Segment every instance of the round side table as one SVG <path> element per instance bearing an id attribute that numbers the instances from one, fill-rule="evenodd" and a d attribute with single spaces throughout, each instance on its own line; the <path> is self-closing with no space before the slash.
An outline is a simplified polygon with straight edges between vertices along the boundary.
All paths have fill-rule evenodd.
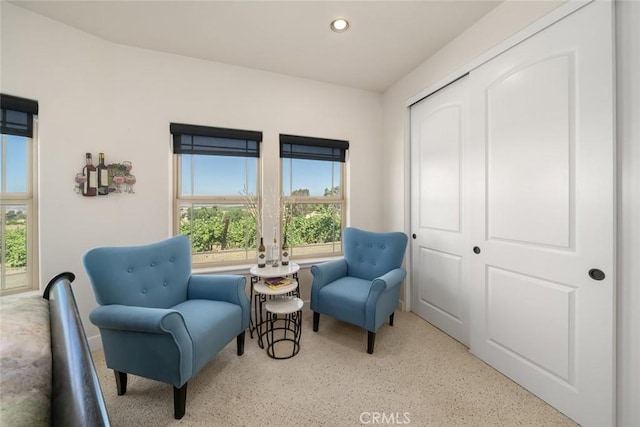
<path id="1" fill-rule="evenodd" d="M 266 351 L 269 357 L 276 359 L 287 359 L 295 356 L 300 351 L 300 343 L 302 324 L 302 312 L 303 302 L 299 297 L 287 296 L 285 297 L 278 297 L 269 301 L 264 305 L 267 313 L 267 327 L 266 334 L 267 342 Z"/>
<path id="2" fill-rule="evenodd" d="M 268 266 L 261 268 L 254 266 L 250 269 L 251 278 L 250 297 L 250 302 L 253 306 L 252 315 L 250 321 L 250 335 L 253 339 L 253 331 L 255 330 L 260 348 L 264 348 L 263 337 L 265 333 L 264 326 L 266 322 L 263 307 L 264 303 L 269 299 L 279 296 L 284 295 L 300 296 L 297 274 L 300 268 L 298 264 L 294 263 L 284 266 L 281 265 L 277 267 Z M 292 282 L 290 285 L 284 286 L 277 289 L 272 289 L 264 283 L 265 279 L 275 278 L 277 277 L 291 278 Z"/>
<path id="3" fill-rule="evenodd" d="M 300 268 L 298 264 L 291 262 L 287 266 L 280 265 L 278 267 L 266 266 L 260 269 L 256 264 L 250 268 L 250 273 L 252 276 L 252 278 L 261 279 L 279 277 L 283 277 L 292 276 L 297 279 L 297 274 Z"/>

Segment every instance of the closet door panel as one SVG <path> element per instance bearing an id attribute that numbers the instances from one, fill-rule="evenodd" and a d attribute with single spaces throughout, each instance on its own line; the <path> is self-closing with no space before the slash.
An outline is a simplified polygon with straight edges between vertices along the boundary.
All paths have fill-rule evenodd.
<path id="1" fill-rule="evenodd" d="M 471 242 L 480 249 L 470 257 L 470 351 L 581 424 L 603 426 L 612 425 L 614 420 L 615 302 L 614 216 L 615 212 L 612 21 L 612 3 L 594 2 L 584 7 L 476 69 L 470 74 L 471 138 L 469 157 Z"/>
<path id="2" fill-rule="evenodd" d="M 412 267 L 411 310 L 465 345 L 469 344 L 468 307 L 468 290 L 465 265 L 468 254 L 468 231 L 462 218 L 466 210 L 464 152 L 467 141 L 468 100 L 467 78 L 464 77 L 411 107 L 412 233 L 415 237 L 411 241 Z"/>
<path id="3" fill-rule="evenodd" d="M 568 286 L 494 267 L 487 267 L 487 337 L 491 343 L 503 351 L 524 359 L 548 373 L 565 382 L 572 382 L 574 377 L 572 360 L 575 350 L 575 326 L 571 320 L 575 320 L 575 288 Z M 540 310 L 542 306 L 546 307 L 545 315 L 541 316 Z"/>
<path id="4" fill-rule="evenodd" d="M 537 244 L 567 248 L 571 245 L 574 169 L 573 164 L 575 97 L 571 82 L 576 80 L 572 55 L 562 55 L 542 60 L 515 70 L 494 83 L 487 89 L 486 102 L 488 181 L 488 238 L 509 240 L 529 244 Z"/>
<path id="5" fill-rule="evenodd" d="M 420 210 L 420 227 L 424 228 L 445 230 L 455 232 L 460 232 L 460 178 L 461 140 L 462 132 L 461 125 L 462 113 L 460 104 L 451 104 L 426 114 L 418 125 L 419 153 L 420 168 L 419 195 L 422 204 L 429 207 Z"/>
<path id="6" fill-rule="evenodd" d="M 442 315 L 450 317 L 454 322 L 461 323 L 464 317 L 462 310 L 462 288 L 462 257 L 456 255 L 427 248 L 422 248 L 420 252 L 420 267 L 425 273 L 422 277 L 428 282 L 428 286 L 421 286 L 419 290 L 419 300 L 429 304 L 433 310 L 438 310 Z"/>

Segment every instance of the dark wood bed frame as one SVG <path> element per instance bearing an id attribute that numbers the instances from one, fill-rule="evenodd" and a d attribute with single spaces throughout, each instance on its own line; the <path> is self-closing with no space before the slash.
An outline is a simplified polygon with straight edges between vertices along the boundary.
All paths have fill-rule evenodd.
<path id="1" fill-rule="evenodd" d="M 53 372 L 51 398 L 51 426 L 89 426 L 93 427 L 110 426 L 109 418 L 92 357 L 71 286 L 75 277 L 74 273 L 66 272 L 58 275 L 49 282 L 42 296 L 48 300 L 51 332 L 52 366 Z"/>

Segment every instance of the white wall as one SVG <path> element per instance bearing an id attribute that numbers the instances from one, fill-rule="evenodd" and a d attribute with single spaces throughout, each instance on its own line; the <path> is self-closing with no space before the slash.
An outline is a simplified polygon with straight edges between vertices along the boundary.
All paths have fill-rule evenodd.
<path id="1" fill-rule="evenodd" d="M 382 225 L 381 193 L 370 189 L 381 189 L 381 94 L 124 46 L 104 41 L 2 1 L 2 62 L 0 91 L 39 101 L 39 162 L 40 266 L 42 283 L 61 271 L 73 271 L 77 276 L 74 289 L 88 337 L 97 336 L 97 329 L 88 321 L 88 312 L 97 305 L 81 263 L 81 254 L 94 246 L 139 244 L 164 239 L 171 234 L 171 156 L 169 122 L 176 122 L 263 131 L 263 181 L 267 194 L 279 181 L 279 133 L 286 133 L 349 140 L 348 187 L 350 196 L 349 223 L 365 228 L 380 229 Z M 73 192 L 73 176 L 83 167 L 85 151 L 95 154 L 104 151 L 108 162 L 130 160 L 138 181 L 135 195 L 110 195 L 105 197 L 83 198 Z"/>
<path id="2" fill-rule="evenodd" d="M 638 143 L 640 139 L 640 96 L 638 83 L 640 47 L 640 1 L 617 1 L 617 73 L 618 155 L 619 198 L 618 203 L 618 269 L 617 276 L 618 308 L 617 413 L 619 426 L 640 426 L 640 364 L 640 285 L 640 177 L 640 151 Z M 410 234 L 409 211 L 409 159 L 407 102 L 463 66 L 555 8 L 562 2 L 544 2 L 508 1 L 499 6 L 425 62 L 383 94 L 383 128 L 384 132 L 383 153 L 386 168 L 383 192 L 385 199 L 384 223 L 386 228 L 404 230 Z"/>

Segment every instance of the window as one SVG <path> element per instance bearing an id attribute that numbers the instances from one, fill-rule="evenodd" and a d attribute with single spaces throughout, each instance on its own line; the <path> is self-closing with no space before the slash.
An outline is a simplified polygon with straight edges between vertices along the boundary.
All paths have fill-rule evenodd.
<path id="1" fill-rule="evenodd" d="M 34 192 L 35 157 L 34 137 L 36 120 L 34 116 L 38 115 L 38 102 L 9 95 L 0 94 L 0 124 L 1 130 L 0 153 L 0 295 L 4 295 L 38 289 L 36 257 L 37 252 L 35 196 Z"/>
<path id="2" fill-rule="evenodd" d="M 175 189 L 174 234 L 188 235 L 191 239 L 194 265 L 199 267 L 230 264 L 254 261 L 257 235 L 257 219 L 247 207 L 245 202 L 247 193 L 257 196 L 258 182 L 258 160 L 260 153 L 261 132 L 209 127 L 172 123 L 170 129 L 173 136 L 173 151 L 175 155 Z"/>
<path id="3" fill-rule="evenodd" d="M 345 216 L 345 193 L 344 164 L 349 143 L 345 141 L 286 135 L 280 135 L 280 154 L 282 165 L 282 186 L 284 210 L 282 221 L 282 235 L 286 236 L 287 242 L 291 249 L 291 256 L 296 258 L 337 255 L 342 254 L 341 233 Z"/>

